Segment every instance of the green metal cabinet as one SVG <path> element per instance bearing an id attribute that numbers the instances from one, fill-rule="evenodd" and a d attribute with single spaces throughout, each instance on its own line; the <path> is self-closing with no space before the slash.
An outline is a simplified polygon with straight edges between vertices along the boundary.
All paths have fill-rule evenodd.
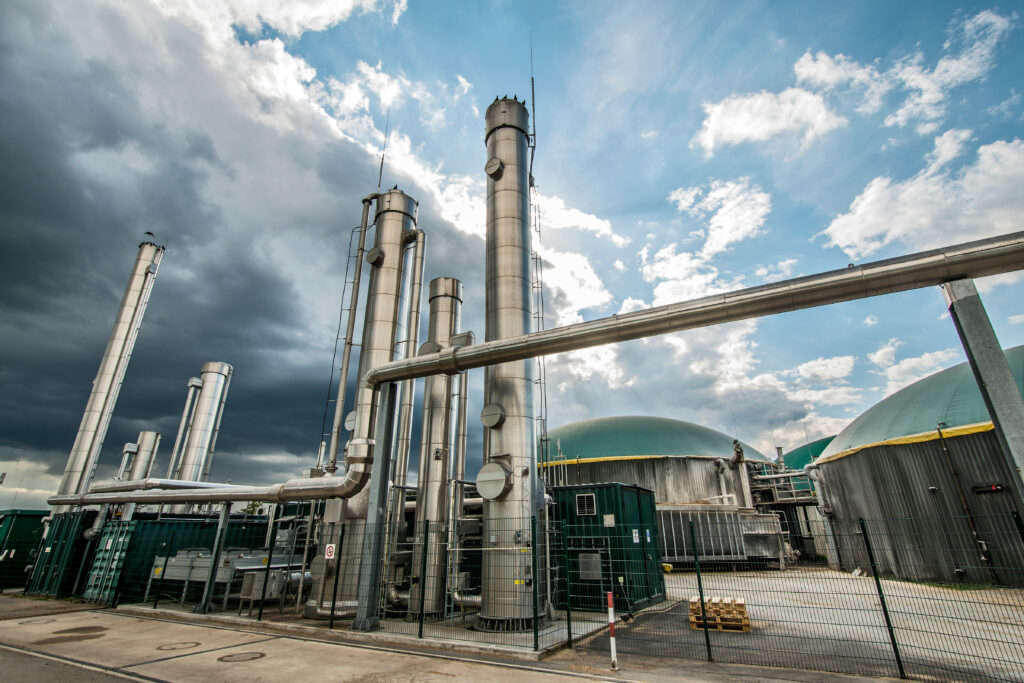
<path id="1" fill-rule="evenodd" d="M 96 554 L 82 596 L 86 600 L 105 603 L 138 601 L 143 598 L 155 557 L 174 553 L 183 548 L 209 548 L 213 546 L 217 525 L 217 519 L 194 520 L 180 520 L 166 517 L 159 519 L 138 519 L 126 522 L 112 521 L 105 525 L 97 545 Z M 266 535 L 267 523 L 265 518 L 232 518 L 227 529 L 225 547 L 250 549 L 263 547 Z"/>
<path id="2" fill-rule="evenodd" d="M 654 495 L 652 491 L 635 485 L 614 482 L 557 487 L 553 489 L 559 519 L 564 525 L 569 584 L 569 602 L 573 610 L 599 611 L 607 607 L 606 592 L 613 592 L 616 610 L 630 612 L 663 601 L 665 596 Z"/>
<path id="3" fill-rule="evenodd" d="M 0 511 L 0 591 L 9 588 L 20 588 L 25 586 L 29 578 L 26 568 L 31 568 L 33 556 L 39 545 L 43 529 L 42 520 L 48 511 L 10 509 Z"/>

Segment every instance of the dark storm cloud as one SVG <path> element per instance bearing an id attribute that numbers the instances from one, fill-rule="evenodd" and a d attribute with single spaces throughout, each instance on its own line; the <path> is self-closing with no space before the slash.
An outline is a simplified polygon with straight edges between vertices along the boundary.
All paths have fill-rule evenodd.
<path id="1" fill-rule="evenodd" d="M 118 460 L 121 443 L 134 441 L 139 429 L 156 429 L 165 434 L 156 473 L 166 466 L 186 394 L 186 382 L 209 359 L 232 363 L 235 371 L 217 450 L 227 453 L 265 452 L 294 453 L 299 466 L 313 463 L 331 357 L 323 353 L 297 359 L 292 352 L 310 326 L 297 302 L 310 293 L 296 291 L 295 280 L 257 245 L 260 232 L 308 228 L 277 225 L 254 226 L 252 238 L 233 227 L 221 206 L 204 196 L 210 170 L 230 176 L 246 159 L 220 160 L 213 139 L 200 129 L 166 124 L 140 108 L 137 91 L 123 81 L 129 75 L 101 62 L 81 63 L 71 69 L 47 57 L 45 45 L 34 45 L 34 36 L 50 27 L 48 15 L 29 4 L 7 5 L 0 47 L 0 294 L 0 372 L 5 390 L 0 398 L 0 444 L 21 453 L 32 452 L 56 475 L 63 469 L 143 231 L 154 231 L 168 246 L 106 441 L 98 477 L 108 476 Z M 336 193 L 337 205 L 350 205 L 358 221 L 359 178 L 369 177 L 369 166 L 352 144 L 307 145 L 309 163 L 320 166 L 320 179 Z M 240 458 L 227 457 L 213 466 L 215 476 L 260 482 L 271 468 Z M 329 223 L 312 226 L 314 233 L 339 236 L 337 210 Z M 140 169 L 125 171 L 122 157 L 141 161 Z M 125 175 L 131 182 L 122 184 L 104 177 L 107 172 Z M 323 246 L 334 251 L 346 243 L 338 237 Z M 325 272 L 325 284 L 332 289 L 339 278 Z"/>
<path id="2" fill-rule="evenodd" d="M 0 8 L 0 378 L 7 389 L 0 397 L 0 457 L 28 457 L 58 476 L 63 470 L 143 232 L 152 230 L 167 247 L 106 440 L 96 477 L 111 477 L 124 442 L 134 441 L 140 429 L 154 429 L 164 434 L 154 474 L 164 474 L 186 397 L 186 381 L 207 361 L 228 362 L 235 368 L 210 478 L 260 484 L 313 465 L 320 436 L 349 233 L 359 220 L 360 199 L 373 189 L 378 162 L 353 141 L 333 134 L 322 119 L 291 107 L 237 87 L 234 73 L 204 64 L 202 39 L 144 6 L 132 22 L 106 8 L 78 8 L 59 12 L 38 3 L 12 3 Z M 466 282 L 465 327 L 483 339 L 483 240 L 458 233 L 444 220 L 432 190 L 385 167 L 385 185 L 397 183 L 420 201 L 420 226 L 429 236 L 424 282 L 443 274 Z M 117 36 L 117 48 L 89 57 L 87 40 L 111 41 Z M 470 419 L 470 453 L 480 458 L 479 422 Z M 481 373 L 474 377 L 470 416 L 479 412 Z"/>

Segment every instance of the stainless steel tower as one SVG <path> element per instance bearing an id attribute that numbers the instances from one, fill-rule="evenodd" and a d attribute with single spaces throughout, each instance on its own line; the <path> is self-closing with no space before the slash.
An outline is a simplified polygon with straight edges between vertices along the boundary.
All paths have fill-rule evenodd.
<path id="1" fill-rule="evenodd" d="M 448 519 L 448 485 L 453 428 L 452 409 L 452 375 L 435 375 L 425 379 L 423 405 L 422 431 L 415 524 L 416 538 L 422 539 L 421 529 L 429 522 L 432 530 L 426 573 L 414 587 L 409 604 L 418 611 L 420 587 L 425 591 L 422 602 L 424 614 L 436 614 L 444 610 L 445 568 L 446 559 L 443 542 L 443 525 Z M 434 353 L 450 346 L 452 337 L 459 331 L 463 287 L 460 281 L 443 276 L 429 283 L 429 320 L 427 341 L 420 352 Z M 423 543 L 419 542 L 416 548 L 413 567 L 422 567 Z"/>
<path id="2" fill-rule="evenodd" d="M 186 405 L 187 422 L 178 431 L 183 434 L 179 463 L 172 478 L 187 481 L 206 481 L 214 453 L 228 390 L 233 372 L 232 365 L 220 362 L 206 362 L 201 369 L 198 392 L 189 415 L 188 404 L 192 397 L 196 383 L 191 379 L 189 383 L 189 394 Z M 172 508 L 173 512 L 187 512 L 191 505 L 180 505 Z M 173 459 L 178 454 L 172 454 Z"/>
<path id="3" fill-rule="evenodd" d="M 376 196 L 375 242 L 364 258 L 371 267 L 368 284 L 358 374 L 361 379 L 373 367 L 394 360 L 402 329 L 401 320 L 402 298 L 406 246 L 417 241 L 421 234 L 416 228 L 416 201 L 397 188 Z M 325 546 L 337 540 L 341 521 L 345 523 L 344 548 L 361 548 L 367 514 L 369 491 L 365 486 L 370 474 L 370 459 L 376 419 L 383 419 L 374 403 L 375 391 L 360 381 L 357 385 L 351 435 L 345 450 L 345 477 L 353 482 L 354 495 L 346 500 L 335 499 L 328 502 L 321 527 L 321 544 Z M 332 588 L 325 579 L 340 571 L 336 604 L 337 613 L 351 611 L 355 605 L 355 595 L 360 568 L 355 562 L 347 565 L 336 560 L 326 561 L 322 556 L 313 561 L 313 574 L 324 579 L 314 585 L 314 591 L 306 607 L 307 617 L 328 616 L 330 609 Z M 339 383 L 340 391 L 344 390 L 347 378 L 341 377 Z M 420 295 L 417 287 L 409 295 L 417 299 Z"/>
<path id="4" fill-rule="evenodd" d="M 485 502 L 482 627 L 503 630 L 527 629 L 532 623 L 534 609 L 531 553 L 527 551 L 536 540 L 531 537 L 531 517 L 536 517 L 543 497 L 538 487 L 533 406 L 533 362 L 517 361 L 486 367 L 482 418 L 485 429 L 484 465 L 478 479 Z M 528 152 L 528 113 L 524 103 L 504 98 L 495 100 L 486 111 L 485 124 L 487 195 L 486 266 L 486 342 L 531 333 L 532 309 L 530 255 Z"/>
<path id="5" fill-rule="evenodd" d="M 358 373 L 359 378 L 378 365 L 394 360 L 401 329 L 401 300 L 405 246 L 416 238 L 416 202 L 402 191 L 394 189 L 377 197 L 375 246 L 367 252 L 366 259 L 371 266 Z M 373 389 L 359 382 L 356 392 L 354 426 L 345 454 L 346 466 L 366 462 L 373 436 L 375 411 Z M 365 519 L 368 494 L 364 489 L 349 500 L 345 517 L 349 519 Z M 412 297 L 420 297 L 420 292 L 412 292 Z"/>
<path id="6" fill-rule="evenodd" d="M 107 345 L 73 446 L 57 495 L 82 493 L 86 490 L 95 470 L 112 414 L 142 321 L 163 253 L 164 247 L 151 242 L 144 242 L 139 245 L 139 251 Z M 66 506 L 58 506 L 52 511 L 58 513 L 66 511 Z"/>

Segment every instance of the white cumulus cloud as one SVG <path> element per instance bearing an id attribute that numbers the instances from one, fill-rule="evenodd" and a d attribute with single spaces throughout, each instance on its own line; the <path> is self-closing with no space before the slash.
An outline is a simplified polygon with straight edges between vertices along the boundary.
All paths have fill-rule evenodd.
<path id="1" fill-rule="evenodd" d="M 957 349 L 951 348 L 925 353 L 919 356 L 896 360 L 896 352 L 903 343 L 900 339 L 892 338 L 867 357 L 878 368 L 872 371 L 888 380 L 883 393 L 887 396 L 919 380 L 948 366 L 960 356 Z"/>
<path id="2" fill-rule="evenodd" d="M 700 147 L 708 157 L 712 156 L 716 148 L 747 142 L 761 142 L 783 134 L 790 134 L 800 139 L 803 146 L 834 129 L 846 125 L 846 119 L 830 110 L 822 95 L 800 88 L 789 88 L 780 93 L 761 92 L 743 95 L 732 95 L 718 102 L 704 104 L 705 117 L 701 129 L 690 142 L 691 148 Z"/>
<path id="3" fill-rule="evenodd" d="M 799 82 L 827 90 L 849 83 L 863 91 L 863 99 L 856 109 L 861 112 L 870 113 L 880 110 L 885 93 L 893 87 L 891 80 L 873 65 L 864 66 L 842 54 L 833 57 L 822 51 L 813 55 L 808 51 L 794 64 L 794 71 Z"/>
<path id="4" fill-rule="evenodd" d="M 827 358 L 822 357 L 803 363 L 795 368 L 795 374 L 804 379 L 820 381 L 833 380 L 845 378 L 852 372 L 855 362 L 855 356 L 846 355 Z"/>
<path id="5" fill-rule="evenodd" d="M 912 249 L 924 249 L 1011 232 L 1020 228 L 1020 217 L 1024 212 L 1024 193 L 1019 192 L 1024 180 L 1024 140 L 999 141 L 979 147 L 975 161 L 956 172 L 949 170 L 948 161 L 961 152 L 969 131 L 951 131 L 935 139 L 935 147 L 922 171 L 902 182 L 883 176 L 872 179 L 851 204 L 847 212 L 835 218 L 822 233 L 828 237 L 828 246 L 838 246 L 852 258 L 867 256 L 892 243 L 899 242 Z"/>
<path id="6" fill-rule="evenodd" d="M 914 123 L 917 133 L 926 134 L 936 131 L 944 117 L 951 92 L 961 85 L 984 78 L 994 65 L 997 49 L 1012 29 L 1015 17 L 1006 17 L 989 10 L 984 10 L 972 16 L 955 18 L 948 28 L 949 37 L 943 47 L 943 54 L 933 66 L 928 65 L 921 50 L 901 56 L 887 70 L 880 70 L 877 64 L 862 64 L 843 54 L 830 55 L 822 50 L 814 54 L 808 51 L 794 65 L 797 82 L 810 88 L 833 93 L 848 87 L 859 99 L 856 111 L 867 114 L 881 110 L 886 94 L 897 92 L 904 94 L 896 109 L 885 117 L 884 126 L 904 127 Z M 1012 96 L 1005 104 L 1007 109 L 1014 103 Z"/>
<path id="7" fill-rule="evenodd" d="M 788 278 L 792 275 L 794 267 L 798 263 L 798 259 L 785 259 L 773 265 L 765 266 L 759 266 L 755 271 L 755 276 L 759 277 L 765 282 L 774 282 Z"/>

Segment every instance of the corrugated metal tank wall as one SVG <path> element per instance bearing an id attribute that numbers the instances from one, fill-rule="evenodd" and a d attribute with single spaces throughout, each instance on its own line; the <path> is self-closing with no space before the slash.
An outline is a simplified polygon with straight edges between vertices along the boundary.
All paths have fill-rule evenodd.
<path id="1" fill-rule="evenodd" d="M 655 499 L 658 504 L 678 504 L 704 501 L 719 495 L 719 484 L 715 459 L 698 457 L 666 457 L 640 460 L 621 460 L 597 462 L 580 460 L 578 467 L 575 460 L 568 460 L 567 475 L 567 484 L 586 483 L 621 482 L 648 488 L 655 492 Z M 737 494 L 737 503 L 742 505 L 741 484 L 739 469 L 727 469 L 725 476 L 729 493 Z"/>
<path id="2" fill-rule="evenodd" d="M 1024 585 L 1024 544 L 1012 521 L 1011 512 L 1024 510 L 1024 506 L 1009 488 L 1010 475 L 992 430 L 944 439 L 980 536 L 991 552 L 996 575 L 980 557 L 939 440 L 908 444 L 875 446 L 819 466 L 836 532 L 830 562 L 845 569 L 868 566 L 862 540 L 854 529 L 859 518 L 865 518 L 880 573 L 910 580 L 989 583 Z M 996 483 L 1008 486 L 1001 493 L 973 494 L 972 486 Z"/>

